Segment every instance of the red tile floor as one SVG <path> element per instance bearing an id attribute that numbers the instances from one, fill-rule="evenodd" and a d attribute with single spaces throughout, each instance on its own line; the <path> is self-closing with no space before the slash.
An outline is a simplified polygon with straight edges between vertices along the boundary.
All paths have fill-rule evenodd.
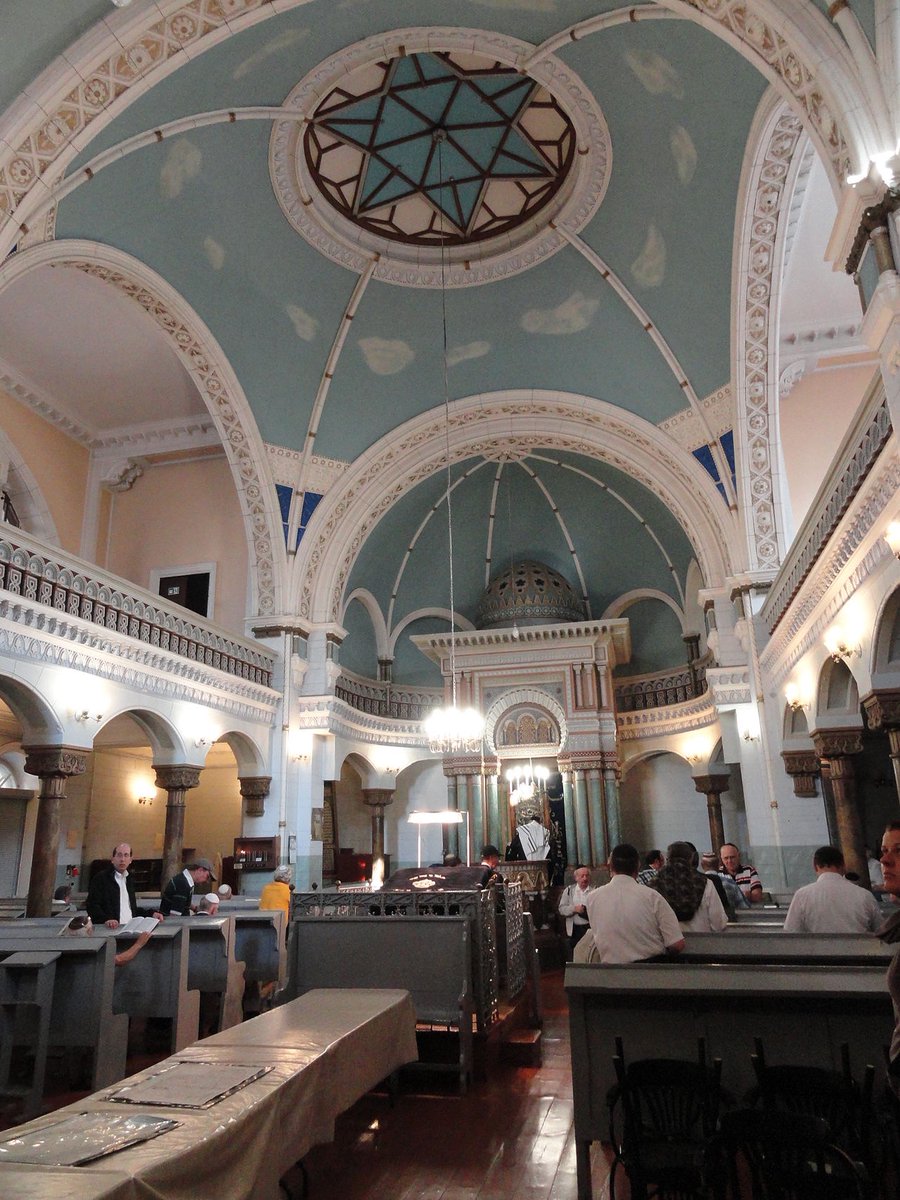
<path id="1" fill-rule="evenodd" d="M 499 1063 L 463 1097 L 442 1081 L 432 1092 L 425 1092 L 419 1078 L 416 1093 L 404 1092 L 392 1109 L 386 1097 L 368 1095 L 338 1121 L 334 1143 L 316 1148 L 306 1159 L 310 1200 L 483 1200 L 574 1200 L 577 1194 L 567 1005 L 560 970 L 542 975 L 544 1004 L 543 1061 L 541 1067 L 517 1067 Z M 608 1163 L 602 1147 L 595 1144 L 593 1151 L 593 1187 L 596 1200 L 608 1197 Z M 628 1196 L 624 1176 L 619 1195 Z"/>

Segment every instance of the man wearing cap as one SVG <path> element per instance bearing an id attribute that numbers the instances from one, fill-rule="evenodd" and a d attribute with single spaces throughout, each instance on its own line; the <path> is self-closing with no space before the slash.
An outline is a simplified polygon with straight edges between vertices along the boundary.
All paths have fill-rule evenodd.
<path id="1" fill-rule="evenodd" d="M 188 863 L 182 872 L 172 878 L 164 888 L 161 899 L 160 909 L 163 914 L 189 915 L 192 909 L 192 898 L 196 887 L 201 887 L 204 892 L 208 890 L 207 885 L 216 881 L 212 865 L 208 859 L 202 858 Z"/>

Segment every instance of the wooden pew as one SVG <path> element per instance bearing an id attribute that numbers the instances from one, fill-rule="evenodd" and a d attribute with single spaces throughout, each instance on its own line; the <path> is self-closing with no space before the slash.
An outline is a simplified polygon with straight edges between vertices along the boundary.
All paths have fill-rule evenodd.
<path id="1" fill-rule="evenodd" d="M 763 1039 L 769 1061 L 815 1065 L 840 1070 L 840 1044 L 848 1042 L 855 1071 L 860 1073 L 867 1062 L 883 1072 L 883 1048 L 893 1029 L 892 1007 L 886 991 L 884 963 L 834 966 L 767 962 L 761 957 L 753 963 L 643 963 L 624 965 L 568 964 L 564 981 L 569 1000 L 578 1188 L 579 1200 L 590 1199 L 590 1143 L 608 1137 L 607 1091 L 616 1080 L 612 1062 L 615 1036 L 623 1037 L 628 1060 L 663 1057 L 696 1059 L 698 1037 L 705 1037 L 708 1056 L 723 1058 L 722 1085 L 740 1099 L 756 1082 L 750 1060 L 755 1036 Z M 779 940 L 763 935 L 762 944 L 776 946 Z"/>
<path id="2" fill-rule="evenodd" d="M 430 1025 L 458 1036 L 459 1050 L 456 1063 L 427 1063 L 429 1069 L 449 1069 L 458 1073 L 461 1091 L 465 1091 L 473 1070 L 473 1005 L 470 971 L 470 923 L 468 917 L 361 917 L 296 917 L 291 924 L 288 954 L 288 981 L 279 999 L 289 1001 L 312 989 L 327 988 L 405 989 L 411 994 L 421 1032 Z"/>
<path id="3" fill-rule="evenodd" d="M 243 1020 L 242 1001 L 244 986 L 244 964 L 236 959 L 236 942 L 235 919 L 233 914 L 211 916 L 197 915 L 187 917 L 169 915 L 164 925 L 183 928 L 189 940 L 188 988 L 217 996 L 217 1030 L 223 1030 L 239 1023 Z"/>
<path id="4" fill-rule="evenodd" d="M 114 1002 L 115 944 L 105 939 L 49 936 L 38 939 L 18 929 L 22 922 L 17 922 L 10 932 L 5 925 L 0 926 L 0 958 L 24 952 L 57 953 L 48 1044 L 52 1046 L 89 1052 L 92 1060 L 91 1087 L 98 1088 L 123 1079 L 126 1068 L 128 1020 Z"/>
<path id="5" fill-rule="evenodd" d="M 286 963 L 285 913 L 280 910 L 260 910 L 249 906 L 233 907 L 230 901 L 220 906 L 219 912 L 235 919 L 235 940 L 234 955 L 237 960 L 244 963 L 244 978 L 247 983 L 275 983 L 281 986 L 285 981 Z"/>
<path id="6" fill-rule="evenodd" d="M 24 951 L 11 954 L 0 960 L 0 1074 L 0 1095 L 21 1095 L 23 1100 L 23 1115 L 27 1119 L 39 1111 L 42 1096 L 50 1034 L 56 963 L 60 956 L 59 952 L 30 952 Z M 30 1084 L 15 1086 L 9 1076 L 15 1044 L 32 1048 L 34 1060 Z"/>
<path id="7" fill-rule="evenodd" d="M 881 965 L 885 970 L 893 955 L 893 950 L 873 934 L 786 934 L 780 930 L 746 928 L 742 926 L 719 933 L 685 933 L 685 950 L 674 962 L 779 963 L 822 965 Z"/>

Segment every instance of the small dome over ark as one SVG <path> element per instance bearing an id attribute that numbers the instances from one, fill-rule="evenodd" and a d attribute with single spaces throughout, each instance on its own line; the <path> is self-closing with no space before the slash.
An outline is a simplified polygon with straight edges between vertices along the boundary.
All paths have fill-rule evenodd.
<path id="1" fill-rule="evenodd" d="M 560 573 L 537 561 L 521 560 L 506 568 L 495 576 L 482 596 L 476 611 L 476 628 L 483 629 L 583 621 L 587 619 L 584 603 L 564 577 Z"/>

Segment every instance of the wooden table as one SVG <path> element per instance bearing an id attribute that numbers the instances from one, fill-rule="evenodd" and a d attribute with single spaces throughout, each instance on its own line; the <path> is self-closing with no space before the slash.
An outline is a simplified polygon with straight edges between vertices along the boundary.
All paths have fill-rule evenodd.
<path id="1" fill-rule="evenodd" d="M 314 990 L 290 1003 L 202 1041 L 126 1081 L 130 1085 L 176 1063 L 198 1061 L 272 1067 L 267 1074 L 205 1110 L 123 1105 L 108 1098 L 123 1085 L 105 1090 L 15 1131 L 37 1130 L 75 1113 L 151 1114 L 179 1120 L 181 1126 L 153 1140 L 117 1152 L 82 1168 L 50 1168 L 0 1163 L 0 1194 L 6 1200 L 70 1200 L 190 1200 L 211 1195 L 220 1200 L 276 1200 L 279 1178 L 314 1145 L 332 1138 L 335 1118 L 382 1079 L 416 1057 L 415 1016 L 409 993 L 395 990 Z"/>

